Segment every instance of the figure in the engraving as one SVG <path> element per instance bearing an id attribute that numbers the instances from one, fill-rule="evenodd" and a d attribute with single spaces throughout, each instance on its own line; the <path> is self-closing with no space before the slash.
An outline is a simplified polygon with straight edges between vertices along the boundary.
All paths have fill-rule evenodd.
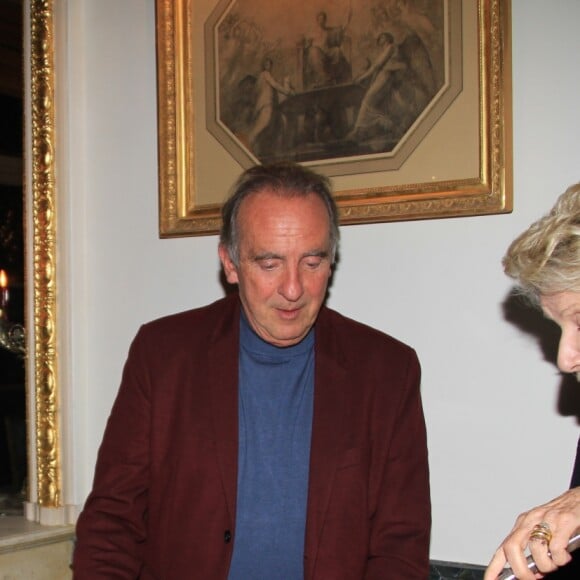
<path id="1" fill-rule="evenodd" d="M 380 47 L 380 52 L 376 58 L 364 72 L 355 79 L 356 82 L 364 83 L 370 81 L 360 106 L 354 126 L 347 138 L 354 140 L 370 128 L 385 130 L 391 130 L 393 123 L 387 111 L 381 105 L 392 86 L 392 72 L 405 68 L 405 64 L 398 57 L 398 51 L 391 33 L 384 32 L 377 37 L 377 46 Z"/>
<path id="2" fill-rule="evenodd" d="M 249 148 L 253 149 L 256 142 L 260 136 L 270 125 L 274 121 L 279 102 L 279 94 L 284 95 L 291 95 L 293 92 L 288 80 L 285 85 L 280 83 L 272 76 L 273 60 L 267 56 L 262 63 L 262 70 L 257 80 L 256 87 L 257 96 L 255 106 L 254 123 L 247 136 Z"/>
<path id="3" fill-rule="evenodd" d="M 313 88 L 344 83 L 351 80 L 352 72 L 350 63 L 345 54 L 343 48 L 346 31 L 352 17 L 352 6 L 349 10 L 345 24 L 329 27 L 327 13 L 323 11 L 319 12 L 316 17 L 316 28 L 310 38 L 306 40 L 305 49 L 306 60 L 305 67 L 305 87 Z"/>

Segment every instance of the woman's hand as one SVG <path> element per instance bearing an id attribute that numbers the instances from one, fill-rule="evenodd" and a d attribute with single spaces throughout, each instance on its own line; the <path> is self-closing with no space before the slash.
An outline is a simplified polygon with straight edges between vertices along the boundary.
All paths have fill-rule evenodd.
<path id="1" fill-rule="evenodd" d="M 496 580 L 505 566 L 509 564 L 518 580 L 534 580 L 568 563 L 571 557 L 566 548 L 569 540 L 580 528 L 580 486 L 570 490 L 549 502 L 522 514 L 517 518 L 514 526 L 510 533 L 496 551 L 484 575 L 484 580 Z M 552 536 L 549 542 L 541 539 L 530 539 L 533 530 L 540 522 L 548 525 Z M 525 551 L 528 546 L 539 572 L 535 575 L 527 568 L 526 555 Z"/>

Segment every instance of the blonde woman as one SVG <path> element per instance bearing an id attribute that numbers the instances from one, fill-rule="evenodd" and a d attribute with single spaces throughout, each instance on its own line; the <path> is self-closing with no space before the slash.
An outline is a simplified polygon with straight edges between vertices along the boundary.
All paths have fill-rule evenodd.
<path id="1" fill-rule="evenodd" d="M 533 224 L 511 244 L 503 261 L 505 272 L 516 281 L 524 293 L 541 308 L 545 315 L 562 329 L 558 352 L 558 368 L 565 373 L 574 373 L 580 381 L 580 183 L 566 190 L 548 214 Z M 561 568 L 549 578 L 580 578 L 580 568 L 578 558 L 570 564 L 571 556 L 566 549 L 569 538 L 580 531 L 580 441 L 570 489 L 555 499 L 521 514 L 516 520 L 514 527 L 495 553 L 484 576 L 484 580 L 495 580 L 506 564 L 511 567 L 516 577 L 521 580 L 534 580 Z M 528 547 L 538 569 L 536 574 L 528 570 L 525 551 Z"/>

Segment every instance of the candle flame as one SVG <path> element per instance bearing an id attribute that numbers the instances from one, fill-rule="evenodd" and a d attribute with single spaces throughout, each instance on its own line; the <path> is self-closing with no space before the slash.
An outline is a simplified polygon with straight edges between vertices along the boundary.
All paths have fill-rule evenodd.
<path id="1" fill-rule="evenodd" d="M 7 288 L 8 284 L 8 279 L 5 270 L 1 269 L 0 272 L 0 288 L 4 289 Z"/>

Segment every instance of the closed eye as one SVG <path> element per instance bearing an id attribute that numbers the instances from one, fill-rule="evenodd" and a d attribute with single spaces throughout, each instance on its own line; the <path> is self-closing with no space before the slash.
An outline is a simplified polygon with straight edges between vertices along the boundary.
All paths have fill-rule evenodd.
<path id="1" fill-rule="evenodd" d="M 267 271 L 271 271 L 276 269 L 280 264 L 280 260 L 274 259 L 261 259 L 263 260 L 258 260 L 258 263 L 261 269 Z"/>
<path id="2" fill-rule="evenodd" d="M 302 261 L 305 266 L 308 270 L 315 270 L 319 268 L 322 264 L 328 260 L 328 253 L 325 251 L 315 251 L 303 256 Z"/>
<path id="3" fill-rule="evenodd" d="M 317 269 L 321 264 L 323 260 L 321 259 L 323 258 L 311 258 L 313 259 L 308 259 L 305 263 L 307 268 L 313 270 Z"/>

